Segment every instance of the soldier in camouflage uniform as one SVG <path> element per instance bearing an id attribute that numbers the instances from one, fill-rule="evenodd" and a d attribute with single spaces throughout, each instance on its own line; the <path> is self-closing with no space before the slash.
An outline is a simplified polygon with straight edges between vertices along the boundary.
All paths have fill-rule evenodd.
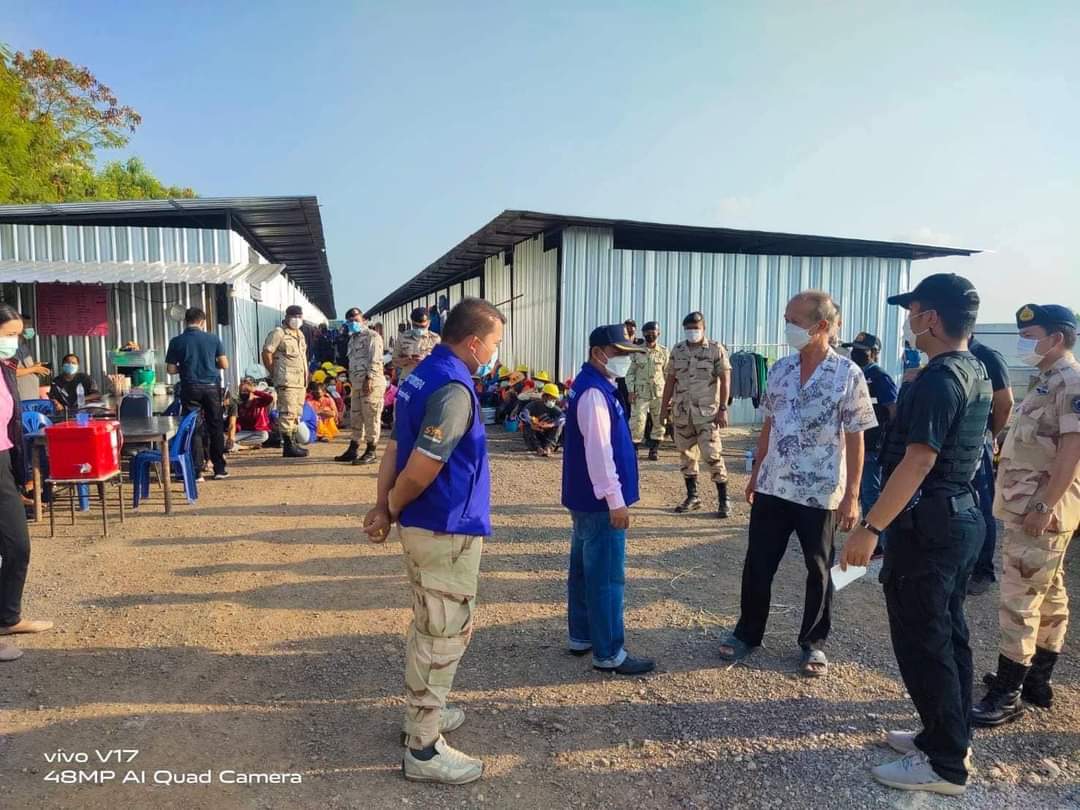
<path id="1" fill-rule="evenodd" d="M 649 438 L 649 460 L 657 460 L 659 444 L 664 435 L 664 421 L 661 414 L 666 370 L 670 354 L 668 349 L 658 343 L 660 331 L 657 321 L 648 321 L 643 328 L 646 352 L 633 354 L 630 367 L 625 378 L 631 405 L 630 429 L 635 448 L 641 445 L 644 438 L 646 423 L 651 415 L 651 430 Z"/>
<path id="2" fill-rule="evenodd" d="M 351 406 L 350 411 L 351 441 L 345 452 L 335 457 L 336 461 L 364 464 L 374 463 L 377 459 L 376 448 L 380 433 L 386 383 L 383 360 L 383 337 L 373 328 L 367 328 L 361 309 L 353 307 L 346 312 L 346 326 L 350 334 L 347 350 L 349 380 L 351 388 Z M 361 443 L 366 443 L 365 451 L 360 457 L 356 456 Z"/>
<path id="3" fill-rule="evenodd" d="M 400 386 L 416 366 L 431 353 L 434 347 L 440 343 L 440 336 L 429 329 L 430 320 L 428 312 L 423 308 L 415 308 L 411 314 L 412 329 L 399 335 L 393 353 L 393 364 L 398 370 L 398 385 Z"/>
<path id="4" fill-rule="evenodd" d="M 985 679 L 990 691 L 971 711 L 974 724 L 991 727 L 1015 719 L 1023 713 L 1022 700 L 1047 709 L 1052 703 L 1051 674 L 1064 642 L 1069 613 L 1063 571 L 1067 547 L 1080 522 L 1080 364 L 1073 354 L 1077 328 L 1076 314 L 1064 306 L 1027 304 L 1018 311 L 1016 320 L 1020 333 L 1017 354 L 1040 371 L 1020 406 L 1001 453 L 994 513 L 1005 524 L 1001 591 L 999 659 L 997 673 Z"/>
<path id="5" fill-rule="evenodd" d="M 291 458 L 308 456 L 308 451 L 297 442 L 297 425 L 303 409 L 308 378 L 307 343 L 301 328 L 303 323 L 302 308 L 292 304 L 286 310 L 286 316 L 282 323 L 271 331 L 264 342 L 261 358 L 264 366 L 270 370 L 272 383 L 276 388 L 278 416 L 276 433 L 268 442 L 269 446 L 276 447 L 279 443 L 283 448 L 283 457 Z"/>
<path id="6" fill-rule="evenodd" d="M 673 423 L 675 444 L 680 452 L 681 468 L 685 481 L 687 497 L 676 509 L 677 513 L 702 509 L 697 484 L 699 456 L 703 456 L 718 491 L 718 517 L 728 518 L 727 474 L 722 452 L 720 429 L 728 425 L 727 399 L 730 388 L 730 362 L 724 345 L 706 338 L 704 315 L 700 312 L 690 312 L 683 321 L 686 339 L 672 348 L 666 371 L 666 381 L 663 396 L 662 415 L 665 419 L 670 413 Z"/>

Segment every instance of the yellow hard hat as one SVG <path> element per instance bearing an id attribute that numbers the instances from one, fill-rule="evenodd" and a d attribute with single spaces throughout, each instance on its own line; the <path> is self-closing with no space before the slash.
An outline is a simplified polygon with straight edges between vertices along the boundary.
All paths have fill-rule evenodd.
<path id="1" fill-rule="evenodd" d="M 325 361 L 321 366 L 322 369 L 327 370 L 331 370 L 335 367 L 334 363 L 330 361 Z"/>
<path id="2" fill-rule="evenodd" d="M 516 367 L 515 371 L 524 375 L 527 375 L 529 371 L 529 368 L 527 364 L 520 364 Z"/>
<path id="3" fill-rule="evenodd" d="M 319 383 L 323 383 L 327 376 L 325 372 L 321 370 L 316 370 L 311 376 L 312 381 Z"/>
<path id="4" fill-rule="evenodd" d="M 499 378 L 502 379 L 510 376 L 510 369 L 506 366 L 501 366 L 499 372 Z"/>
<path id="5" fill-rule="evenodd" d="M 335 374 L 340 374 L 348 371 L 345 367 L 339 365 L 334 367 L 334 370 Z"/>
<path id="6" fill-rule="evenodd" d="M 548 395 L 557 399 L 560 394 L 558 387 L 552 383 L 549 382 L 542 387 L 541 394 Z"/>
<path id="7" fill-rule="evenodd" d="M 551 383 L 551 378 L 547 371 L 540 371 L 533 376 L 533 379 L 545 383 Z"/>

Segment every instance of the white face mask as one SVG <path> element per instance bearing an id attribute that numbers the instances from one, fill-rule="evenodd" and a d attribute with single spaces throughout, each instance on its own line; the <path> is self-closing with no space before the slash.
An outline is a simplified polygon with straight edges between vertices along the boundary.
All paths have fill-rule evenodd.
<path id="1" fill-rule="evenodd" d="M 917 338 L 929 332 L 929 328 L 925 329 L 921 332 L 915 333 L 911 324 L 912 315 L 909 313 L 905 320 L 903 328 L 904 338 L 912 348 L 917 348 Z"/>
<path id="2" fill-rule="evenodd" d="M 800 351 L 810 342 L 811 336 L 808 330 L 790 322 L 785 324 L 785 337 L 789 346 L 796 351 Z"/>
<path id="3" fill-rule="evenodd" d="M 302 318 L 298 317 L 292 317 L 287 319 L 287 325 L 292 329 L 297 330 L 301 327 L 302 323 Z"/>
<path id="4" fill-rule="evenodd" d="M 700 343 L 704 338 L 703 330 L 699 329 L 685 329 L 685 337 L 687 342 L 693 344 Z"/>
<path id="5" fill-rule="evenodd" d="M 618 356 L 608 357 L 605 364 L 606 371 L 613 377 L 618 378 L 625 377 L 630 368 L 632 358 L 628 355 L 616 355 Z"/>
<path id="6" fill-rule="evenodd" d="M 1027 338 L 1020 336 L 1017 342 L 1017 354 L 1024 363 L 1033 366 L 1038 366 L 1045 358 L 1045 353 L 1038 353 L 1037 348 L 1040 341 L 1036 339 Z"/>

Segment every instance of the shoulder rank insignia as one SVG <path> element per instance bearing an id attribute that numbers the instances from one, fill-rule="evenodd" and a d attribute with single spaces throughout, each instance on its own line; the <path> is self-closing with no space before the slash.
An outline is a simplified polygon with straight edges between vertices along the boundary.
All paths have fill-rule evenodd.
<path id="1" fill-rule="evenodd" d="M 1035 317 L 1035 312 L 1028 306 L 1024 306 L 1019 312 L 1017 318 L 1022 322 L 1027 322 L 1033 320 Z"/>
<path id="2" fill-rule="evenodd" d="M 1048 394 L 1049 390 L 1048 385 L 1040 385 L 1035 388 L 1037 394 L 1044 395 Z"/>

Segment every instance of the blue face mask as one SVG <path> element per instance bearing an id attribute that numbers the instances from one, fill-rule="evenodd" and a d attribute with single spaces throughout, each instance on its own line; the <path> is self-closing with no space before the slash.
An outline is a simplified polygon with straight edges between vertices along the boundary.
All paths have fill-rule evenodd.
<path id="1" fill-rule="evenodd" d="M 475 373 L 475 376 L 482 377 L 489 375 L 497 362 L 498 356 L 498 346 L 496 346 L 489 360 L 485 363 L 479 365 Z"/>
<path id="2" fill-rule="evenodd" d="M 351 334 L 360 334 L 364 332 L 364 326 L 362 322 L 356 321 L 348 321 L 348 328 Z"/>
<path id="3" fill-rule="evenodd" d="M 29 340 L 33 340 L 36 335 L 36 330 L 32 327 L 26 327 L 24 330 L 24 338 L 29 341 Z"/>
<path id="4" fill-rule="evenodd" d="M 70 376 L 73 376 L 78 373 L 79 368 L 78 364 L 66 363 L 62 365 L 63 373 Z"/>

